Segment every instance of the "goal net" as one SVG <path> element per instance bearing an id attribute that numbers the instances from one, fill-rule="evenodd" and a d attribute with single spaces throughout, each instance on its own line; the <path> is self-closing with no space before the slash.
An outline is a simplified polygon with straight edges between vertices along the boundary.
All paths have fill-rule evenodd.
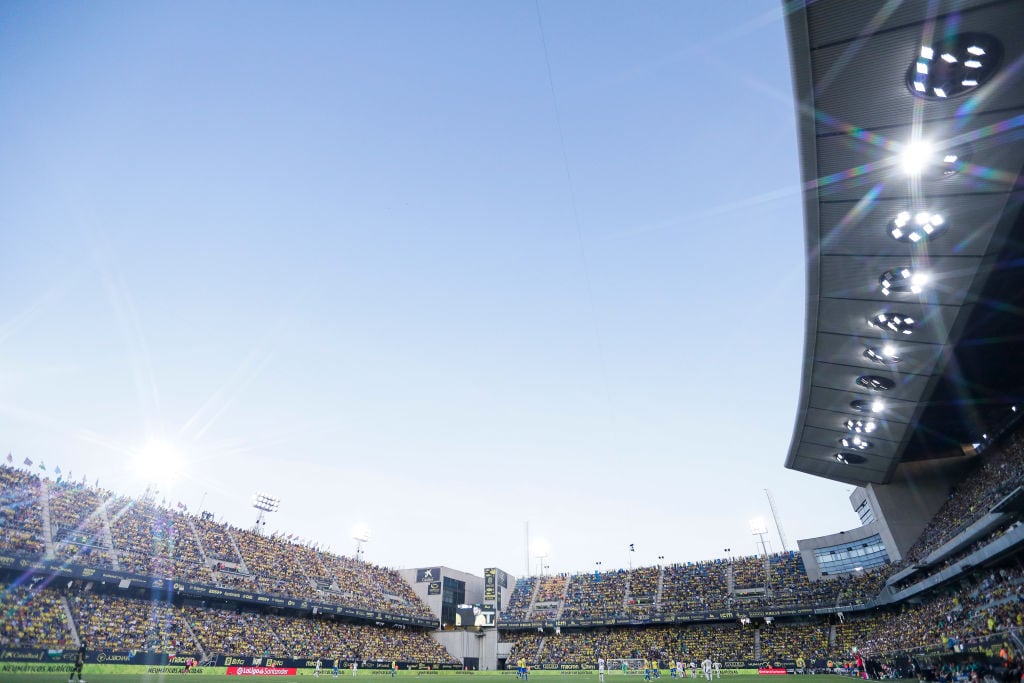
<path id="1" fill-rule="evenodd" d="M 617 659 L 610 659 L 606 660 L 606 665 L 609 672 L 620 672 L 624 671 L 627 673 L 643 673 L 644 659 L 640 658 L 619 658 Z"/>

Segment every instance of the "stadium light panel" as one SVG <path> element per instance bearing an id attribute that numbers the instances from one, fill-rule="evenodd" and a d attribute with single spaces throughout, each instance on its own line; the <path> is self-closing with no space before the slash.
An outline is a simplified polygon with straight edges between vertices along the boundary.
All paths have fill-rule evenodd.
<path id="1" fill-rule="evenodd" d="M 864 357 L 876 363 L 884 365 L 893 365 L 900 362 L 901 358 L 897 349 L 893 344 L 886 344 L 880 347 L 867 347 L 863 354 Z"/>
<path id="2" fill-rule="evenodd" d="M 932 46 L 922 46 L 917 57 L 907 70 L 906 81 L 909 90 L 914 96 L 929 99 L 944 99 L 963 95 L 981 86 L 997 71 L 1002 54 L 1002 47 L 992 35 L 964 33 L 944 36 Z"/>
<path id="3" fill-rule="evenodd" d="M 877 428 L 877 422 L 872 419 L 848 418 L 843 422 L 843 426 L 849 431 L 855 433 L 873 433 Z"/>
<path id="4" fill-rule="evenodd" d="M 885 407 L 884 403 L 877 399 L 856 399 L 850 402 L 850 407 L 859 412 L 870 413 L 879 413 L 884 411 Z"/>
<path id="5" fill-rule="evenodd" d="M 851 449 L 866 450 L 872 448 L 873 444 L 859 435 L 859 434 L 854 433 L 840 438 L 839 442 L 844 448 Z"/>
<path id="6" fill-rule="evenodd" d="M 907 335 L 911 335 L 915 329 L 916 325 L 915 320 L 911 317 L 901 313 L 880 313 L 868 320 L 869 325 L 885 332 L 890 332 Z"/>
<path id="7" fill-rule="evenodd" d="M 883 272 L 879 278 L 880 287 L 883 295 L 912 293 L 919 294 L 923 291 L 924 287 L 929 281 L 928 275 L 914 270 L 909 267 L 902 267 Z"/>
<path id="8" fill-rule="evenodd" d="M 886 391 L 894 388 L 895 382 L 888 378 L 875 375 L 862 375 L 856 379 L 857 385 L 874 391 Z"/>
<path id="9" fill-rule="evenodd" d="M 944 217 L 940 214 L 927 211 L 919 211 L 913 214 L 909 211 L 900 211 L 887 226 L 887 233 L 896 241 L 915 243 L 922 240 L 927 240 L 937 236 L 944 228 L 946 222 Z M 959 159 L 963 157 L 956 155 L 948 155 Z"/>
<path id="10" fill-rule="evenodd" d="M 252 500 L 252 507 L 263 512 L 277 512 L 280 507 L 280 499 L 262 492 L 253 493 Z"/>

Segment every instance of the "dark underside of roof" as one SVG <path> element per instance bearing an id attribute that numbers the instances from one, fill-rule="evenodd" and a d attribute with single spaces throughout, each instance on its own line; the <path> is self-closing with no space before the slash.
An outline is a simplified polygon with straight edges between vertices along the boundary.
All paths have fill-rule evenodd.
<path id="1" fill-rule="evenodd" d="M 1015 414 L 1007 406 L 1017 406 L 1024 411 L 1024 219 L 1018 217 L 1009 240 L 1000 252 L 978 300 L 970 313 L 963 334 L 952 349 L 952 357 L 939 377 L 934 391 L 923 404 L 923 410 L 903 454 L 903 460 L 920 460 L 960 451 L 963 445 L 995 437 L 995 432 Z"/>
<path id="2" fill-rule="evenodd" d="M 805 220 L 808 301 L 802 383 L 793 437 L 785 465 L 789 468 L 852 484 L 888 483 L 899 463 L 961 456 L 990 441 L 1024 403 L 1024 182 L 1024 3 L 1019 0 L 820 0 L 785 3 L 797 108 Z M 994 71 L 964 93 L 926 98 L 913 91 L 930 47 L 936 47 L 932 74 L 940 72 L 958 36 L 981 36 Z M 901 168 L 901 152 L 914 140 L 928 140 L 941 155 L 956 153 L 960 159 L 949 174 L 932 169 L 913 177 Z M 900 213 L 936 212 L 945 222 L 932 238 L 912 243 L 892 238 L 891 229 Z M 905 271 L 929 275 L 922 292 L 883 291 L 883 273 Z M 873 432 L 858 434 L 866 448 L 849 449 L 842 441 L 851 437 L 848 420 L 874 420 Z M 909 334 L 867 322 L 878 315 L 910 317 L 915 327 Z M 895 365 L 874 362 L 865 351 L 894 347 L 901 358 Z M 882 402 L 878 412 L 860 413 L 861 403 Z"/>

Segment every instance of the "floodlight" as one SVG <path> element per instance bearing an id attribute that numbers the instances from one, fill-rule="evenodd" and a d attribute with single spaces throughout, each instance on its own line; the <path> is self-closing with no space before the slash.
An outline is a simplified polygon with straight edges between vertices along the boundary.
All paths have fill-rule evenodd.
<path id="1" fill-rule="evenodd" d="M 848 418 L 843 422 L 843 426 L 849 431 L 855 433 L 873 433 L 877 428 L 877 422 L 873 419 Z"/>
<path id="2" fill-rule="evenodd" d="M 364 523 L 358 523 L 353 526 L 351 531 L 353 540 L 361 543 L 370 541 L 371 537 L 370 529 Z"/>
<path id="3" fill-rule="evenodd" d="M 873 444 L 856 433 L 855 433 L 839 438 L 839 442 L 844 448 L 851 449 L 866 450 L 872 448 Z"/>
<path id="4" fill-rule="evenodd" d="M 899 155 L 899 165 L 907 175 L 925 178 L 947 178 L 963 168 L 971 155 L 971 147 L 963 145 L 940 152 L 931 140 L 919 139 L 913 139 L 902 146 Z"/>
<path id="5" fill-rule="evenodd" d="M 752 534 L 766 534 L 768 530 L 766 522 L 763 517 L 758 516 L 749 520 L 750 529 Z"/>
<path id="6" fill-rule="evenodd" d="M 866 462 L 866 458 L 858 453 L 848 452 L 839 452 L 833 456 L 836 461 L 842 464 L 847 465 L 861 464 Z"/>
<path id="7" fill-rule="evenodd" d="M 360 560 L 363 558 L 364 552 L 362 547 L 363 543 L 369 542 L 371 539 L 371 533 L 369 528 L 364 523 L 358 522 L 352 528 L 351 533 L 352 537 L 356 542 L 356 559 Z"/>
<path id="8" fill-rule="evenodd" d="M 895 386 L 895 382 L 888 378 L 875 375 L 862 375 L 856 379 L 856 385 L 876 391 L 886 391 L 891 389 Z"/>
<path id="9" fill-rule="evenodd" d="M 901 165 L 906 173 L 912 175 L 918 175 L 932 160 L 934 156 L 934 147 L 929 141 L 923 140 L 918 140 L 905 145 L 901 153 Z"/>
<path id="10" fill-rule="evenodd" d="M 884 365 L 894 365 L 900 362 L 901 358 L 896 347 L 890 343 L 879 347 L 867 347 L 863 354 L 864 357 L 876 363 Z"/>
<path id="11" fill-rule="evenodd" d="M 945 228 L 945 219 L 942 214 L 925 210 L 913 212 L 905 210 L 898 213 L 889 223 L 887 227 L 887 233 L 894 239 L 901 242 L 917 243 L 923 240 L 928 240 L 938 236 Z M 964 154 L 949 154 L 943 159 L 954 159 L 948 163 L 944 161 L 942 166 L 944 175 L 952 175 L 964 162 Z"/>
<path id="12" fill-rule="evenodd" d="M 277 512 L 280 507 L 280 499 L 277 498 L 265 493 L 259 492 L 252 495 L 252 507 L 263 512 Z"/>
<path id="13" fill-rule="evenodd" d="M 869 325 L 885 332 L 892 332 L 900 334 L 911 335 L 916 327 L 916 322 L 913 318 L 902 313 L 887 313 L 883 312 L 876 315 L 868 320 Z"/>
<path id="14" fill-rule="evenodd" d="M 884 295 L 909 293 L 918 294 L 922 292 L 925 285 L 929 282 L 928 274 L 913 270 L 908 265 L 883 272 L 879 279 L 881 290 Z"/>
<path id="15" fill-rule="evenodd" d="M 863 399 L 857 399 L 850 402 L 851 408 L 860 412 L 871 413 L 879 413 L 884 411 L 885 407 L 882 401 L 875 399 L 871 400 Z"/>
<path id="16" fill-rule="evenodd" d="M 911 93 L 917 97 L 928 99 L 944 99 L 965 94 L 980 86 L 996 72 L 1002 55 L 1001 45 L 992 35 L 964 33 L 944 36 L 932 46 L 921 46 L 919 54 L 907 71 L 906 82 Z M 934 58 L 938 52 L 939 59 Z"/>

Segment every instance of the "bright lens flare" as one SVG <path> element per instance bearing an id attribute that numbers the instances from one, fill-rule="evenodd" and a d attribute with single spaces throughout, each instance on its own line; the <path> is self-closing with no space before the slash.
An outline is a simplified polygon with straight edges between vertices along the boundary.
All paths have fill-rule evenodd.
<path id="1" fill-rule="evenodd" d="M 904 171 L 909 175 L 919 175 L 932 161 L 934 157 L 934 150 L 933 146 L 930 142 L 923 140 L 917 140 L 906 145 L 901 154 L 901 164 Z"/>
<path id="2" fill-rule="evenodd" d="M 140 449 L 131 453 L 131 469 L 139 478 L 148 483 L 171 484 L 183 477 L 186 469 L 186 459 L 178 449 L 169 443 L 156 439 L 151 439 Z"/>

